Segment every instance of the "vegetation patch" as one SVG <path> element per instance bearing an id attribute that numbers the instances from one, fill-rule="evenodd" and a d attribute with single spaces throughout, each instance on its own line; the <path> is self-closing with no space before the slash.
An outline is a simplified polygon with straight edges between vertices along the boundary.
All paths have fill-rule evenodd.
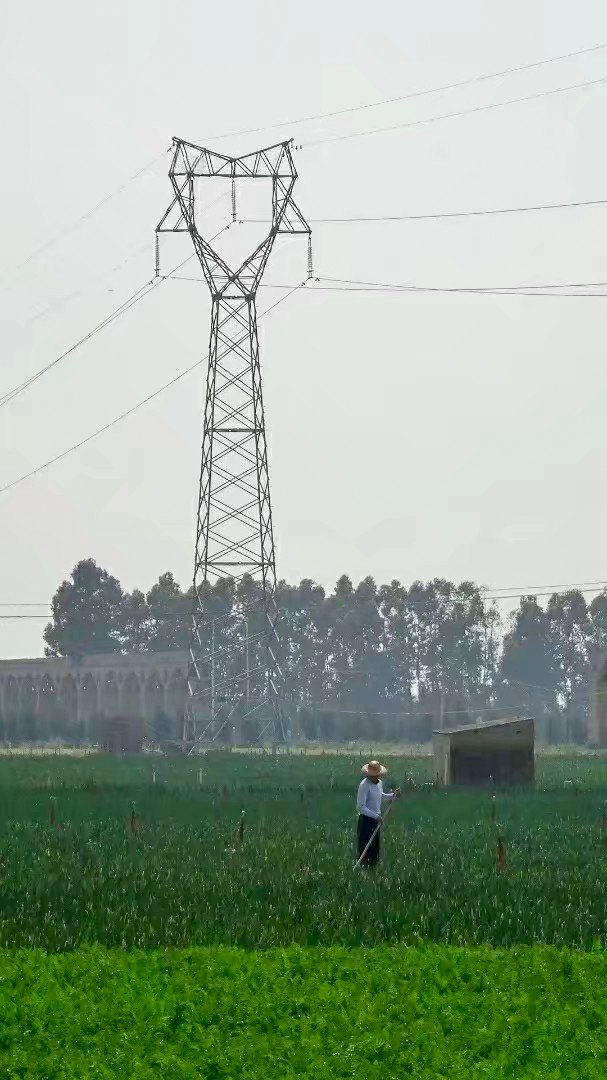
<path id="1" fill-rule="evenodd" d="M 604 797 L 602 760 L 554 760 L 541 764 L 536 792 L 497 793 L 493 824 L 487 793 L 442 791 L 423 786 L 429 763 L 393 760 L 393 780 L 405 788 L 405 777 L 414 771 L 419 787 L 404 796 L 386 823 L 383 862 L 377 873 L 354 871 L 355 795 L 361 759 L 223 755 L 199 759 L 101 758 L 0 761 L 0 947 L 35 947 L 58 953 L 94 942 L 118 949 L 226 945 L 255 949 L 299 945 L 376 946 L 436 941 L 454 945 L 568 945 L 587 950 L 607 939 L 607 838 L 601 830 Z M 498 863 L 499 837 L 503 845 L 503 866 Z"/>
<path id="2" fill-rule="evenodd" d="M 424 946 L 413 948 L 363 950 L 290 948 L 256 953 L 220 948 L 125 953 L 96 947 L 54 957 L 33 950 L 0 955 L 0 1077 L 34 1080 L 85 1080 L 91 1078 L 205 1077 L 209 1080 L 267 1080 L 267 1076 L 319 1080 L 354 1077 L 479 1078 L 603 1079 L 607 1068 L 605 958 L 602 952 L 581 954 L 548 948 L 501 950 Z"/>

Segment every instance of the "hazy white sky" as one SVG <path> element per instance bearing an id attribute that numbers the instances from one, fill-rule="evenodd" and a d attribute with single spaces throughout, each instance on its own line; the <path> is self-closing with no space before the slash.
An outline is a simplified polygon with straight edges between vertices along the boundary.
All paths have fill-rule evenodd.
<path id="1" fill-rule="evenodd" d="M 235 0 L 229 5 L 155 0 L 106 0 L 102 3 L 27 2 L 1 8 L 4 149 L 0 299 L 2 350 L 1 395 L 62 352 L 153 275 L 153 230 L 171 198 L 163 153 L 174 133 L 236 155 L 293 135 L 298 143 L 296 200 L 307 217 L 424 213 L 607 197 L 605 133 L 606 86 L 351 141 L 305 147 L 317 138 L 428 117 L 607 75 L 607 51 L 493 81 L 325 121 L 214 142 L 223 133 L 364 103 L 607 42 L 607 8 L 595 0 L 511 0 L 429 0 L 423 5 L 397 1 Z M 292 296 L 261 324 L 279 575 L 294 580 L 310 575 L 330 588 L 340 573 L 404 581 L 441 575 L 505 587 L 607 578 L 604 556 L 607 504 L 603 498 L 607 299 L 320 293 Z M 204 373 L 202 368 L 91 444 L 1 497 L 0 602 L 46 601 L 79 558 L 93 556 L 130 587 L 149 587 L 166 568 L 190 584 Z M 314 230 L 315 270 L 321 276 L 440 286 L 490 286 L 607 280 L 606 207 L 497 217 L 362 225 L 317 225 Z M 45 461 L 144 397 L 206 352 L 209 306 L 205 286 L 169 281 L 0 411 L 0 486 Z M 0 620 L 0 656 L 39 654 L 43 622 Z M 266 282 L 287 283 L 305 278 L 305 242 L 286 238 L 267 272 Z M 56 244 L 15 271 L 28 255 L 155 158 L 157 164 Z M 169 238 L 162 259 L 167 268 L 190 254 L 187 237 Z M 281 295 L 268 289 L 259 297 L 261 309 Z"/>

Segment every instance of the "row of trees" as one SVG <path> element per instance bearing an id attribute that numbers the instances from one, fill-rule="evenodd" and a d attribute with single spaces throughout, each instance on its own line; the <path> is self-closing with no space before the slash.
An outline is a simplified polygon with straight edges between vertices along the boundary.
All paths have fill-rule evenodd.
<path id="1" fill-rule="evenodd" d="M 339 728 L 339 735 L 355 730 L 351 737 L 374 737 L 377 731 L 407 733 L 421 739 L 434 727 L 520 710 L 536 716 L 541 736 L 552 741 L 584 741 L 588 722 L 591 660 L 595 652 L 607 645 L 607 590 L 588 603 L 577 589 L 552 595 L 543 608 L 534 596 L 524 596 L 504 625 L 495 603 L 485 600 L 480 587 L 469 581 L 457 585 L 441 578 L 407 587 L 396 581 L 380 586 L 369 576 L 356 585 L 344 574 L 330 593 L 308 578 L 294 586 L 280 582 L 279 601 L 287 703 L 311 738 Z M 169 571 L 148 591 L 124 592 L 118 580 L 90 559 L 80 562 L 58 589 L 52 603 L 53 616 L 44 633 L 47 655 L 72 655 L 112 651 L 160 651 L 189 647 L 192 591 L 183 591 Z M 258 584 L 245 576 L 236 587 L 228 580 L 219 581 L 204 594 L 207 636 L 211 634 L 218 665 L 216 677 L 229 679 L 235 663 L 241 671 L 246 649 L 253 673 L 260 658 L 261 598 Z"/>

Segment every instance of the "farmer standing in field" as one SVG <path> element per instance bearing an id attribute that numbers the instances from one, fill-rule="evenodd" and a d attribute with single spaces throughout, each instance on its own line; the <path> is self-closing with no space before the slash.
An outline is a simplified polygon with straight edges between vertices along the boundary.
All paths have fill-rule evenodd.
<path id="1" fill-rule="evenodd" d="M 376 828 L 377 832 L 365 855 L 363 866 L 375 866 L 378 862 L 380 851 L 380 831 L 379 827 L 383 822 L 381 811 L 382 800 L 391 801 L 400 796 L 400 789 L 396 789 L 391 793 L 384 793 L 381 777 L 387 774 L 387 769 L 377 761 L 371 761 L 362 767 L 363 779 L 358 787 L 357 806 L 359 814 L 357 826 L 358 850 L 359 860 Z"/>

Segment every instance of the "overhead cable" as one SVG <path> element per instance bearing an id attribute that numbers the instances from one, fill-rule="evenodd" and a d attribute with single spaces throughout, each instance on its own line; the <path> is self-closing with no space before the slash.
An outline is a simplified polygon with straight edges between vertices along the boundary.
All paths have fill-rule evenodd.
<path id="1" fill-rule="evenodd" d="M 314 281 L 313 291 L 375 292 L 418 293 L 431 293 L 518 296 L 550 296 L 559 297 L 564 296 L 605 297 L 607 293 L 590 292 L 586 293 L 579 292 L 571 293 L 561 292 L 565 289 L 602 288 L 607 286 L 607 281 L 593 282 L 578 282 L 531 284 L 504 286 L 438 286 L 373 282 L 354 279 L 344 279 L 333 277 L 319 276 Z M 329 286 L 320 285 L 315 282 L 331 282 Z"/>
<path id="2" fill-rule="evenodd" d="M 259 127 L 238 130 L 211 136 L 203 136 L 201 141 L 217 141 L 284 127 L 300 125 L 424 97 L 516 74 L 603 51 L 607 48 L 605 43 L 566 53 L 445 84 L 375 101 L 331 111 L 277 122 Z M 9 275 L 17 272 L 77 228 L 127 187 L 165 158 L 169 149 L 157 155 L 76 219 L 65 226 L 52 237 L 33 251 L 21 262 L 0 277 L 0 283 Z"/>
<path id="3" fill-rule="evenodd" d="M 394 104 L 452 90 L 546 66 L 558 62 L 606 50 L 607 44 L 600 44 L 591 47 L 496 71 L 475 76 L 430 88 L 413 91 L 400 95 L 327 112 L 277 122 L 261 127 L 256 127 L 210 136 L 203 136 L 201 141 L 215 141 L 272 130 L 287 126 L 291 127 Z"/>
<path id="4" fill-rule="evenodd" d="M 143 299 L 156 288 L 162 279 L 151 279 L 137 289 L 135 293 L 110 313 L 68 349 L 42 368 L 17 385 L 0 397 L 0 408 L 6 405 L 36 382 L 52 369 L 113 322 Z"/>
<path id="5" fill-rule="evenodd" d="M 185 266 L 193 259 L 195 255 L 190 255 L 174 267 L 168 274 L 153 278 L 146 282 L 130 297 L 110 313 L 86 334 L 67 350 L 48 364 L 0 397 L 0 408 L 7 404 L 37 381 L 63 360 L 76 351 L 84 344 L 129 310 L 156 289 L 159 285 Z M 226 225 L 210 239 L 214 240 L 230 226 Z"/>
<path id="6" fill-rule="evenodd" d="M 596 586 L 603 587 L 607 586 L 607 581 L 603 580 L 597 581 L 581 582 L 553 585 L 549 584 L 533 585 L 522 587 L 518 586 L 508 587 L 492 587 L 482 588 L 481 591 L 488 599 L 492 599 L 487 593 L 500 592 L 517 592 L 518 595 L 523 596 L 529 594 L 533 594 L 535 590 L 550 589 L 555 591 L 562 590 L 572 590 L 586 588 L 590 588 Z"/>
<path id="7" fill-rule="evenodd" d="M 31 470 L 0 488 L 0 495 L 5 493 L 55 464 L 89 443 L 127 418 L 159 396 L 186 376 L 201 366 L 209 357 L 205 356 L 182 371 L 162 386 L 109 422 L 91 433 L 80 441 Z M 259 319 L 263 318 L 287 299 L 295 292 L 306 286 L 306 281 L 292 287 L 290 291 L 284 295 L 259 315 Z"/>
<path id="8" fill-rule="evenodd" d="M 558 203 L 549 203 L 533 205 L 458 211 L 444 211 L 415 214 L 316 218 L 308 219 L 310 224 L 335 224 L 366 223 L 435 220 L 512 214 L 600 206 L 607 205 L 607 199 L 592 199 Z M 262 219 L 249 219 L 259 224 Z"/>
<path id="9" fill-rule="evenodd" d="M 516 599 L 527 596 L 531 596 L 535 598 L 555 595 L 557 588 L 546 591 L 533 591 L 520 593 L 518 592 L 505 595 L 494 595 L 485 598 L 488 600 L 497 601 Z M 576 591 L 583 593 L 598 593 L 602 591 L 605 586 L 604 583 L 600 586 L 586 587 L 576 587 Z"/>
<path id="10" fill-rule="evenodd" d="M 41 619 L 48 620 L 49 616 L 48 612 L 45 614 L 0 614 L 0 620 L 28 620 Z"/>
<path id="11" fill-rule="evenodd" d="M 330 136 L 306 142 L 305 148 L 309 148 L 368 136 L 400 130 L 497 109 L 508 106 L 528 102 L 595 86 L 607 82 L 607 75 L 599 78 L 539 92 L 519 97 L 468 108 L 421 119 L 416 119 L 385 126 L 339 135 Z"/>
<path id="12" fill-rule="evenodd" d="M 522 589 L 513 587 L 509 591 L 504 587 L 491 587 L 487 590 L 480 588 L 480 595 L 447 597 L 439 596 L 420 601 L 412 600 L 406 595 L 404 602 L 405 608 L 428 609 L 443 605 L 465 604 L 469 600 L 474 602 L 478 599 L 490 601 L 504 599 L 518 599 L 529 596 L 547 596 L 560 595 L 575 590 L 584 593 L 600 592 L 607 587 L 607 581 L 594 581 L 596 582 L 570 583 L 548 586 L 528 586 Z M 260 613 L 265 609 L 254 605 L 237 612 L 229 612 L 209 618 L 205 626 L 231 619 L 245 618 L 250 615 Z M 0 602 L 0 608 L 45 607 L 49 609 L 51 605 L 43 602 L 38 603 L 28 602 L 6 602 Z M 191 612 L 183 612 L 170 616 L 176 621 L 191 620 Z M 182 373 L 180 377 L 199 367 L 201 362 L 197 362 L 193 367 Z M 37 618 L 48 617 L 48 610 L 45 615 L 41 613 L 27 617 Z M 487 595 L 491 592 L 508 592 L 503 596 Z M 548 588 L 550 592 L 540 591 Z M 350 669 L 349 674 L 357 669 Z M 267 309 L 266 314 L 272 309 Z"/>
<path id="13" fill-rule="evenodd" d="M 425 292 L 438 293 L 463 293 L 499 295 L 543 295 L 604 296 L 604 293 L 572 293 L 550 292 L 544 293 L 540 290 L 553 290 L 607 287 L 607 282 L 573 282 L 569 283 L 483 287 L 440 287 L 409 284 L 398 284 L 360 281 L 353 279 L 343 279 L 320 276 L 313 279 L 309 292 L 325 291 L 360 292 L 377 293 L 386 292 L 409 293 Z M 174 274 L 171 280 L 200 284 L 204 284 L 203 278 Z M 293 283 L 263 283 L 260 287 L 274 289 L 292 289 Z M 317 284 L 324 281 L 342 283 L 328 287 Z"/>
<path id="14" fill-rule="evenodd" d="M 554 299 L 602 299 L 607 298 L 607 292 L 558 292 L 528 291 L 512 289 L 450 289 L 411 287 L 407 289 L 396 287 L 377 288 L 363 287 L 315 286 L 309 292 L 337 292 L 359 294 L 396 294 L 407 295 L 434 294 L 487 296 L 518 297 L 550 297 Z M 273 285 L 267 284 L 266 288 L 289 288 L 288 285 Z"/>
<path id="15" fill-rule="evenodd" d="M 27 326 L 84 294 L 85 287 L 62 297 L 54 299 L 44 308 L 30 316 L 23 325 Z M 108 270 L 107 274 L 101 275 L 93 279 L 93 283 L 100 283 L 107 280 L 135 258 L 151 251 L 149 242 L 144 245 L 140 245 L 128 253 L 116 264 Z M 227 192 L 223 192 L 199 208 L 201 214 L 228 197 Z"/>
<path id="16" fill-rule="evenodd" d="M 49 239 L 35 249 L 23 260 L 11 269 L 4 272 L 0 277 L 0 283 L 13 274 L 17 273 L 46 251 L 55 245 L 69 234 L 75 231 L 79 226 L 92 217 L 103 207 L 115 197 L 123 191 L 133 182 L 137 180 L 166 157 L 166 151 L 154 158 L 111 191 L 89 209 L 71 222 L 67 224 Z"/>

